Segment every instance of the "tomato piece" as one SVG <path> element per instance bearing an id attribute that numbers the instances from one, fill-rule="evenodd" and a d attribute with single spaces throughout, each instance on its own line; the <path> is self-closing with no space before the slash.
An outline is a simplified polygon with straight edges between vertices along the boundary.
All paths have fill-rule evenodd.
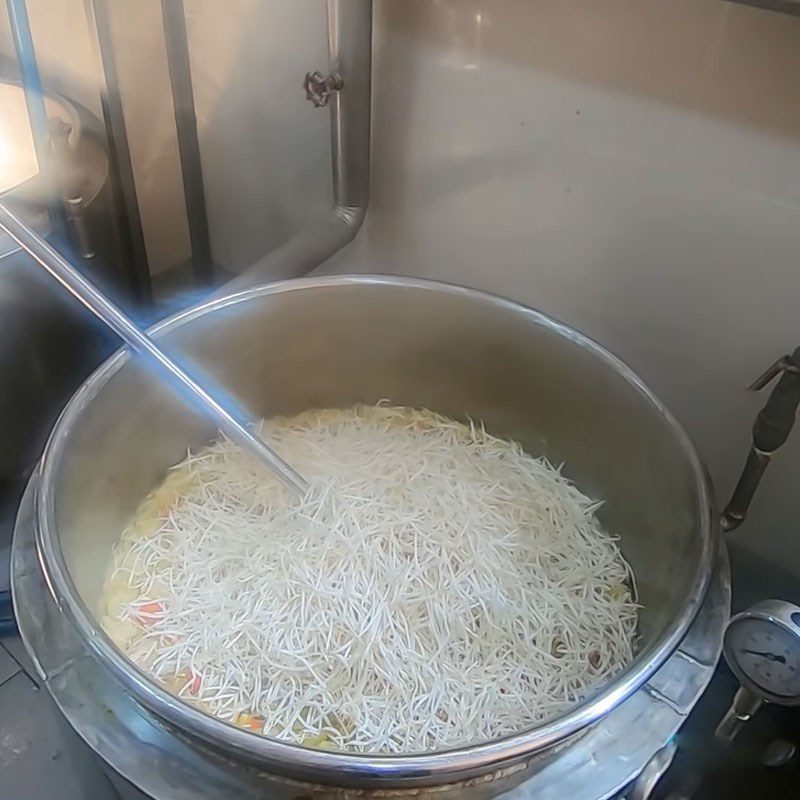
<path id="1" fill-rule="evenodd" d="M 149 601 L 138 605 L 135 616 L 138 622 L 144 625 L 152 625 L 164 614 L 164 605 L 159 601 Z"/>

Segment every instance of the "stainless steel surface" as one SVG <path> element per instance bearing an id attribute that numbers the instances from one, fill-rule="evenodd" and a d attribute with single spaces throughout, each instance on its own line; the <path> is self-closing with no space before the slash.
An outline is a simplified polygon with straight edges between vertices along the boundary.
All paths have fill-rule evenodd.
<path id="1" fill-rule="evenodd" d="M 331 136 L 335 211 L 357 229 L 365 211 L 369 195 L 370 161 L 370 136 L 372 53 L 372 0 L 327 0 L 331 74 L 341 78 L 343 89 L 333 94 L 331 101 Z"/>
<path id="2" fill-rule="evenodd" d="M 626 792 L 625 800 L 649 800 L 658 783 L 669 768 L 677 751 L 677 744 L 674 738 L 667 742 L 650 760 L 639 775 L 630 790 Z"/>
<path id="3" fill-rule="evenodd" d="M 246 427 L 251 422 L 245 413 L 236 409 L 230 402 L 223 402 L 201 385 L 165 353 L 116 306 L 86 278 L 70 264 L 40 236 L 0 203 L 0 227 L 25 250 L 68 291 L 72 294 L 137 352 L 146 357 L 169 379 L 208 414 L 230 438 L 258 459 L 288 488 L 302 494 L 309 488 L 305 480 L 268 445 Z"/>
<path id="4" fill-rule="evenodd" d="M 307 99 L 316 107 L 323 107 L 327 106 L 331 95 L 343 89 L 344 85 L 342 78 L 336 73 L 325 75 L 318 71 L 306 73 L 303 84 Z"/>
<path id="5" fill-rule="evenodd" d="M 35 495 L 40 478 L 38 474 L 30 481 L 17 521 L 13 558 L 13 586 L 22 635 L 42 680 L 71 725 L 117 776 L 114 782 L 126 798 L 131 786 L 157 800 L 263 800 L 267 798 L 327 797 L 385 797 L 385 793 L 359 790 L 353 793 L 312 783 L 282 779 L 175 732 L 131 697 L 105 667 L 59 609 L 45 583 L 37 555 Z M 700 613 L 676 652 L 652 678 L 661 688 L 655 693 L 645 686 L 562 750 L 557 758 L 533 764 L 522 773 L 464 785 L 392 792 L 395 797 L 486 798 L 507 787 L 515 779 L 528 778 L 505 796 L 508 800 L 594 800 L 616 796 L 629 785 L 678 730 L 711 679 L 721 649 L 722 635 L 729 614 L 730 588 L 727 558 L 721 542 L 716 567 Z M 305 780 L 314 782 L 317 777 L 309 773 Z"/>
<path id="6" fill-rule="evenodd" d="M 210 286 L 214 276 L 203 175 L 195 109 L 193 84 L 187 37 L 184 0 L 161 0 L 163 30 L 172 97 L 190 244 L 192 268 L 197 282 L 202 286 Z"/>
<path id="7" fill-rule="evenodd" d="M 800 607 L 788 601 L 770 599 L 759 602 L 748 609 L 735 615 L 731 620 L 725 634 L 724 650 L 725 658 L 733 673 L 743 686 L 737 696 L 747 709 L 745 701 L 748 697 L 788 706 L 800 706 L 800 694 L 797 690 L 798 683 L 796 674 L 792 676 L 793 684 L 784 688 L 789 692 L 779 694 L 759 682 L 752 673 L 742 662 L 742 655 L 736 635 L 738 626 L 757 623 L 766 636 L 772 637 L 785 636 L 790 643 L 787 653 L 792 659 L 787 665 L 796 672 L 796 668 L 791 661 L 796 661 L 800 665 Z M 731 709 L 736 712 L 738 708 L 736 699 Z M 746 714 L 753 715 L 755 708 Z M 779 647 L 779 642 L 775 640 L 775 647 Z"/>
<path id="8" fill-rule="evenodd" d="M 324 223 L 308 229 L 249 268 L 228 283 L 224 290 L 226 294 L 262 284 L 266 281 L 304 275 L 321 264 L 352 241 L 363 223 L 369 199 L 371 108 L 372 44 L 372 0 L 327 0 L 330 72 L 342 78 L 343 90 L 334 93 L 330 103 L 333 183 L 333 207 L 330 215 Z"/>
<path id="9" fill-rule="evenodd" d="M 450 416 L 481 418 L 488 428 L 560 463 L 585 492 L 604 499 L 601 521 L 618 536 L 635 571 L 641 602 L 641 651 L 629 669 L 587 701 L 556 720 L 506 739 L 444 752 L 396 757 L 347 755 L 304 748 L 247 733 L 182 704 L 133 667 L 102 632 L 93 613 L 112 543 L 139 502 L 186 450 L 214 437 L 207 423 L 186 414 L 169 393 L 121 352 L 94 374 L 65 410 L 45 452 L 39 506 L 39 545 L 49 587 L 83 639 L 136 699 L 176 726 L 237 757 L 245 757 L 285 774 L 367 785 L 467 779 L 520 762 L 595 723 L 644 684 L 677 647 L 701 605 L 709 579 L 718 528 L 705 473 L 688 439 L 667 411 L 628 368 L 589 339 L 535 311 L 503 299 L 464 288 L 398 278 L 346 277 L 292 280 L 209 302 L 152 329 L 153 336 L 182 351 L 259 416 L 390 398 L 397 403 L 428 407 Z M 678 690 L 670 684 L 651 688 L 665 697 Z"/>
<path id="10" fill-rule="evenodd" d="M 132 165 L 125 118 L 119 87 L 119 81 L 108 15 L 107 0 L 82 0 L 96 68 L 96 77 L 107 135 L 114 200 L 117 212 L 114 223 L 123 245 L 118 256 L 126 262 L 125 272 L 130 284 L 131 293 L 139 302 L 146 303 L 152 300 L 150 272 Z"/>
<path id="11" fill-rule="evenodd" d="M 67 214 L 67 219 L 74 243 L 81 258 L 86 262 L 92 259 L 97 255 L 93 244 L 85 212 L 85 201 L 81 196 L 65 198 L 65 203 Z"/>

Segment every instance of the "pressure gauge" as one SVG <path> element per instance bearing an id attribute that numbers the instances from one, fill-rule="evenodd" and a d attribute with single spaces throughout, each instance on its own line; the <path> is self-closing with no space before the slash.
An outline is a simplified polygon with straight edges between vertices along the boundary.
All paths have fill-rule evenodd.
<path id="1" fill-rule="evenodd" d="M 724 654 L 727 662 L 743 687 L 758 699 L 789 706 L 800 705 L 800 607 L 788 602 L 777 600 L 767 600 L 759 603 L 732 618 L 726 630 L 724 641 Z"/>

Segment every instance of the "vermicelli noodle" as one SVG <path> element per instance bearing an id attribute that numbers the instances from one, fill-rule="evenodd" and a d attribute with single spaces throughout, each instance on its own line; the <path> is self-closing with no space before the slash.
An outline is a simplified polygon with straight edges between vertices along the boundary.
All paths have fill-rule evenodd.
<path id="1" fill-rule="evenodd" d="M 262 434 L 312 485 L 307 497 L 298 502 L 237 447 L 224 439 L 186 458 L 144 502 L 118 542 L 103 597 L 104 629 L 134 662 L 168 688 L 212 714 L 260 734 L 316 747 L 361 752 L 409 753 L 458 746 L 517 732 L 558 715 L 624 668 L 633 659 L 637 616 L 632 574 L 613 537 L 604 531 L 595 515 L 598 503 L 586 497 L 549 462 L 527 455 L 520 445 L 491 436 L 479 424 L 463 424 L 428 411 L 378 405 L 312 412 L 264 421 Z"/>

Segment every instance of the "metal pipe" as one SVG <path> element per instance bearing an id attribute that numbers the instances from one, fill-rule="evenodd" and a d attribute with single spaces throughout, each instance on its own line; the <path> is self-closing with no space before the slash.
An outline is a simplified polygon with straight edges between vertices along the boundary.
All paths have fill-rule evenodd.
<path id="1" fill-rule="evenodd" d="M 728 532 L 732 531 L 739 527 L 745 519 L 751 503 L 762 478 L 772 459 L 772 454 L 761 451 L 753 446 L 750 450 L 744 467 L 728 504 L 720 517 L 720 523 L 723 531 Z"/>
<path id="2" fill-rule="evenodd" d="M 344 88 L 331 96 L 331 136 L 334 202 L 340 216 L 346 219 L 357 216 L 367 205 L 369 191 L 370 147 L 371 52 L 372 44 L 372 0 L 328 0 L 327 5 L 330 71 L 342 77 Z"/>
<path id="3" fill-rule="evenodd" d="M 197 283 L 202 286 L 210 285 L 214 277 L 202 167 L 194 100 L 192 77 L 183 0 L 161 0 L 163 30 L 173 104 L 177 143 L 180 161 L 192 260 L 192 267 Z"/>
<path id="4" fill-rule="evenodd" d="M 372 0 L 327 0 L 330 69 L 342 77 L 343 88 L 332 95 L 330 103 L 333 188 L 334 203 L 329 218 L 321 225 L 305 230 L 291 240 L 248 268 L 225 285 L 218 294 L 226 294 L 280 279 L 298 277 L 314 269 L 352 241 L 363 223 L 369 200 L 371 109 L 372 35 Z"/>
<path id="5" fill-rule="evenodd" d="M 119 255 L 125 263 L 132 292 L 138 301 L 149 304 L 152 300 L 152 290 L 149 265 L 137 195 L 125 120 L 120 92 L 106 0 L 84 0 L 84 9 L 89 33 L 95 55 L 101 104 L 107 135 L 112 188 L 116 213 L 115 223 L 121 243 Z"/>
<path id="6" fill-rule="evenodd" d="M 735 530 L 745 519 L 754 496 L 774 453 L 785 444 L 792 430 L 800 400 L 800 346 L 792 354 L 783 356 L 774 363 L 749 387 L 751 391 L 758 391 L 766 387 L 773 379 L 778 378 L 765 406 L 757 415 L 752 431 L 752 444 L 746 462 L 732 496 L 721 517 L 721 525 L 724 532 Z"/>
<path id="7" fill-rule="evenodd" d="M 27 226 L 0 202 L 0 227 L 38 262 L 44 269 L 100 319 L 120 336 L 132 349 L 149 358 L 162 374 L 175 383 L 209 415 L 229 437 L 257 458 L 288 488 L 303 495 L 309 488 L 305 480 L 270 447 L 245 427 L 250 421 L 245 413 L 237 409 L 235 414 L 199 384 L 167 355 L 118 308 L 101 292 L 43 239 Z"/>

